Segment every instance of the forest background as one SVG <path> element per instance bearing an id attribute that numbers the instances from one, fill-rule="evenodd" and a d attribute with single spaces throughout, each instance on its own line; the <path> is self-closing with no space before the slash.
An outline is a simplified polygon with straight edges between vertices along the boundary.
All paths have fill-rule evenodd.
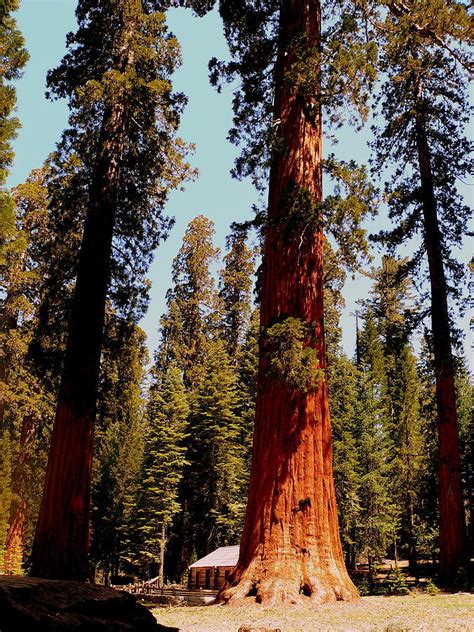
<path id="1" fill-rule="evenodd" d="M 361 314 L 358 354 L 355 354 L 355 301 L 369 297 L 370 280 L 364 276 L 348 277 L 344 294 L 346 305 L 344 312 L 339 294 L 342 277 L 334 275 L 334 320 L 328 319 L 330 368 L 332 352 L 332 397 L 336 471 L 343 538 L 348 566 L 353 568 L 359 553 L 374 564 L 386 553 L 396 554 L 397 534 L 403 531 L 404 554 L 414 534 L 406 524 L 407 509 L 402 487 L 407 483 L 393 475 L 406 447 L 389 424 L 393 393 L 389 393 L 391 363 L 401 359 L 395 350 L 383 346 L 388 320 L 382 307 L 384 282 L 380 275 Z M 226 50 L 216 12 L 199 22 L 184 10 L 168 14 L 170 27 L 177 36 L 183 49 L 184 65 L 175 75 L 173 85 L 190 99 L 182 119 L 181 136 L 198 146 L 192 162 L 200 171 L 199 179 L 186 185 L 186 192 L 173 192 L 165 212 L 177 219 L 169 239 L 160 246 L 150 273 L 152 299 L 146 316 L 142 321 L 151 354 L 157 349 L 160 316 L 172 308 L 173 294 L 179 298 L 179 283 L 188 273 L 186 256 L 204 244 L 211 277 L 221 268 L 215 245 L 224 253 L 230 222 L 250 220 L 257 197 L 250 182 L 235 182 L 228 173 L 236 153 L 225 138 L 231 125 L 231 87 L 219 95 L 208 85 L 207 64 L 210 57 L 226 58 Z M 137 569 L 127 563 L 139 559 L 146 575 L 154 573 L 164 540 L 178 533 L 190 534 L 200 519 L 195 512 L 189 525 L 171 526 L 183 505 L 183 498 L 167 498 L 156 511 L 139 497 L 148 476 L 157 481 L 164 472 L 153 472 L 153 464 L 140 459 L 140 425 L 134 416 L 143 412 L 138 402 L 146 360 L 140 335 L 129 340 L 133 348 L 128 359 L 109 348 L 112 373 L 103 377 L 98 438 L 100 444 L 94 506 L 101 511 L 93 513 L 93 558 L 106 579 L 120 571 Z M 256 335 L 241 331 L 246 353 L 234 357 L 217 344 L 213 355 L 221 361 L 211 364 L 212 354 L 202 355 L 208 387 L 195 390 L 201 378 L 185 375 L 185 388 L 191 392 L 191 414 L 198 429 L 206 428 L 206 419 L 213 419 L 212 406 L 220 407 L 221 421 L 229 421 L 221 446 L 227 447 L 220 462 L 211 463 L 217 484 L 201 502 L 217 526 L 175 549 L 171 578 L 178 579 L 188 562 L 217 545 L 235 542 L 241 526 L 248 463 L 236 462 L 232 441 L 248 447 L 249 409 L 239 417 L 237 410 L 250 406 L 253 394 L 242 392 L 249 360 L 254 354 Z M 18 112 L 23 128 L 15 145 L 16 161 L 9 184 L 22 183 L 31 168 L 39 167 L 66 125 L 67 112 L 64 104 L 42 101 L 45 72 L 56 65 L 63 53 L 64 32 L 74 29 L 74 2 L 24 2 L 18 17 L 31 58 L 23 80 L 18 83 Z M 404 379 L 412 381 L 407 430 L 416 449 L 416 464 L 408 474 L 419 476 L 408 493 L 417 501 L 418 553 L 436 555 L 434 471 L 421 462 L 436 451 L 426 429 L 433 423 L 434 407 L 428 350 L 419 335 L 415 345 L 420 357 L 407 350 Z M 165 401 L 174 401 L 183 418 L 175 417 L 178 443 L 188 442 L 184 421 L 189 414 L 183 386 L 172 371 L 165 380 L 161 375 L 147 406 L 149 420 Z M 349 130 L 340 134 L 339 157 L 365 162 L 369 154 L 366 142 L 370 135 Z M 473 474 L 468 470 L 470 390 L 465 372 L 461 371 L 460 404 L 465 477 Z M 117 421 L 119 434 L 135 427 L 135 437 L 125 437 L 137 451 L 129 473 L 119 454 L 111 454 L 108 441 Z M 131 378 L 128 401 L 122 402 L 130 417 L 113 419 L 113 386 L 117 395 L 124 392 L 120 377 Z M 410 288 L 398 287 L 394 301 L 395 321 L 405 318 L 405 308 L 411 303 Z M 184 471 L 199 462 L 191 444 L 187 454 L 179 449 L 175 456 L 182 471 L 176 476 L 179 483 Z M 216 224 L 215 238 L 211 223 L 201 218 L 192 223 L 179 256 L 172 265 L 189 222 L 202 214 Z M 219 384 L 224 399 L 206 402 L 212 384 Z M 168 534 L 147 528 L 161 514 Z M 380 214 L 367 230 L 374 231 L 389 226 Z M 45 20 L 52 35 L 38 37 L 37 24 Z M 119 508 L 113 495 L 122 482 L 126 489 Z M 195 501 L 202 491 L 187 470 Z M 238 472 L 236 486 L 227 490 L 230 472 Z M 344 337 L 344 349 L 354 360 L 344 357 L 339 346 L 340 331 Z M 135 374 L 120 373 L 124 360 Z M 201 435 L 202 446 L 207 449 L 213 440 Z M 205 480 L 207 464 L 201 462 L 200 480 Z M 107 522 L 108 509 L 112 509 L 114 523 Z M 159 449 L 148 443 L 149 455 Z M 336 313 L 345 313 L 339 324 Z M 164 505 L 174 508 L 167 515 Z M 165 292 L 175 285 L 166 300 Z M 160 371 L 160 353 L 156 371 Z M 141 481 L 135 480 L 140 469 Z"/>

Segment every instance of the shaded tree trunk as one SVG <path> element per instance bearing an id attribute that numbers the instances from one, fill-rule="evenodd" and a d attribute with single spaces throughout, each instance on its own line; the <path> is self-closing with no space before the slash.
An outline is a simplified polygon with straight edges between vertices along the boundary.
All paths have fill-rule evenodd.
<path id="1" fill-rule="evenodd" d="M 417 543 L 415 535 L 415 528 L 414 509 L 413 494 L 410 492 L 407 496 L 405 509 L 407 518 L 407 530 L 408 550 L 409 570 L 411 574 L 416 574 L 417 570 L 418 560 Z"/>
<path id="2" fill-rule="evenodd" d="M 163 523 L 162 528 L 160 548 L 160 558 L 159 581 L 159 587 L 163 589 L 164 583 L 164 564 L 165 560 L 166 536 L 166 527 Z"/>
<path id="3" fill-rule="evenodd" d="M 443 261 L 442 240 L 438 220 L 430 153 L 423 116 L 419 115 L 416 122 L 416 139 L 420 172 L 425 244 L 428 258 L 431 293 L 431 317 L 436 386 L 439 464 L 440 562 L 439 570 L 440 580 L 450 584 L 462 562 L 465 551 L 465 520 L 462 493 L 461 472 L 458 437 L 458 427 L 455 386 L 455 370 L 452 352 L 446 281 Z"/>
<path id="4" fill-rule="evenodd" d="M 107 291 L 110 273 L 111 249 L 120 170 L 120 163 L 124 148 L 125 108 L 123 101 L 119 101 L 104 114 L 99 154 L 91 180 L 89 206 L 85 222 L 75 291 L 61 383 L 52 437 L 45 484 L 32 552 L 32 575 L 52 579 L 85 580 L 88 576 L 89 525 L 93 434 L 99 377 L 99 369 Z"/>
<path id="5" fill-rule="evenodd" d="M 238 564 L 219 597 L 220 601 L 234 603 L 249 597 L 260 603 L 298 602 L 308 600 L 317 603 L 356 598 L 357 592 L 345 569 L 339 534 L 332 466 L 332 449 L 326 378 L 322 379 L 314 389 L 306 391 L 297 388 L 269 371 L 270 360 L 263 335 L 261 336 L 257 401 L 251 476 L 247 511 Z M 322 198 L 321 154 L 322 150 L 321 114 L 319 103 L 297 94 L 287 75 L 295 60 L 295 53 L 290 44 L 303 42 L 312 47 L 318 46 L 320 37 L 320 6 L 317 0 L 285 0 L 281 5 L 274 117 L 285 147 L 274 152 L 270 176 L 268 218 L 264 248 L 264 263 L 261 297 L 261 328 L 267 328 L 290 317 L 303 321 L 311 332 L 304 343 L 317 350 L 320 368 L 325 369 L 323 309 L 323 234 L 308 217 L 300 217 L 293 227 L 288 200 L 300 196 L 309 197 L 314 207 Z"/>

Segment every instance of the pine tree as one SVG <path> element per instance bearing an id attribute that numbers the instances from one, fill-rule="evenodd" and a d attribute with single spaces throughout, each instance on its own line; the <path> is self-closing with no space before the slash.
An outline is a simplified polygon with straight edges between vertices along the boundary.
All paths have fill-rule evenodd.
<path id="1" fill-rule="evenodd" d="M 172 270 L 174 287 L 167 292 L 168 313 L 161 319 L 161 333 L 162 341 L 158 354 L 158 362 L 165 366 L 173 360 L 183 372 L 185 386 L 193 390 L 199 385 L 201 368 L 206 352 L 206 342 L 211 331 L 216 331 L 218 325 L 220 312 L 214 279 L 209 268 L 216 262 L 220 252 L 212 243 L 215 230 L 213 222 L 201 215 L 193 219 L 188 226 L 180 249 L 173 262 Z"/>
<path id="2" fill-rule="evenodd" d="M 243 344 L 240 350 L 237 372 L 238 376 L 238 401 L 236 410 L 239 426 L 239 445 L 243 446 L 244 466 L 245 472 L 243 480 L 242 497 L 247 496 L 252 452 L 252 444 L 257 394 L 258 356 L 258 348 L 260 329 L 260 318 L 259 309 L 255 308 L 251 314 L 249 327 Z"/>
<path id="3" fill-rule="evenodd" d="M 172 362 L 182 371 L 187 397 L 191 407 L 194 407 L 197 392 L 203 378 L 204 366 L 207 359 L 211 339 L 219 334 L 219 329 L 222 319 L 222 304 L 217 292 L 211 267 L 217 262 L 220 252 L 213 244 L 214 224 L 201 214 L 190 222 L 184 236 L 182 246 L 173 261 L 172 276 L 174 285 L 167 293 L 168 312 L 161 319 L 161 342 L 156 354 L 156 370 L 158 374 L 163 374 Z M 186 458 L 189 462 L 180 485 L 179 498 L 182 510 L 176 514 L 170 533 L 166 563 L 169 576 L 180 582 L 189 564 L 195 542 L 192 514 L 190 482 L 190 473 L 194 467 L 199 467 L 189 457 L 189 452 L 192 448 L 194 430 L 191 425 L 186 445 L 188 451 Z"/>
<path id="4" fill-rule="evenodd" d="M 91 558 L 96 565 L 96 569 L 102 572 L 104 583 L 108 584 L 111 578 L 117 576 L 124 559 L 133 555 L 133 524 L 136 518 L 136 506 L 144 448 L 144 406 L 142 391 L 147 356 L 144 332 L 134 325 L 120 320 L 110 312 L 107 319 L 98 404 L 94 472 L 94 478 L 92 515 Z"/>
<path id="5" fill-rule="evenodd" d="M 449 584 L 463 560 L 465 545 L 465 527 L 460 468 L 455 389 L 455 371 L 452 349 L 452 327 L 447 295 L 460 287 L 461 269 L 452 255 L 452 247 L 460 244 L 465 233 L 469 211 L 461 200 L 455 184 L 469 171 L 469 144 L 464 135 L 468 112 L 464 70 L 468 63 L 462 45 L 470 39 L 469 20 L 465 5 L 461 3 L 441 3 L 427 0 L 402 6 L 395 2 L 389 4 L 390 11 L 384 25 L 382 68 L 387 76 L 382 88 L 381 111 L 387 123 L 384 129 L 378 131 L 374 146 L 376 154 L 376 169 L 380 170 L 389 159 L 398 166 L 388 186 L 390 213 L 396 227 L 382 235 L 383 240 L 393 247 L 406 244 L 417 233 L 422 232 L 422 243 L 412 258 L 410 268 L 418 267 L 422 260 L 427 259 L 431 304 L 431 323 L 437 387 L 439 449 L 440 557 L 440 577 Z M 453 285 L 449 283 L 448 272 L 452 273 Z"/>
<path id="6" fill-rule="evenodd" d="M 188 430 L 189 407 L 181 372 L 175 363 L 171 363 L 164 374 L 157 375 L 150 391 L 147 414 L 147 428 L 141 486 L 137 505 L 138 535 L 140 539 L 139 552 L 140 559 L 145 561 L 148 568 L 153 570 L 158 567 L 159 585 L 163 587 L 165 574 L 165 552 L 168 534 L 173 519 L 180 509 L 178 492 L 186 464 L 186 441 Z"/>
<path id="7" fill-rule="evenodd" d="M 16 221 L 14 201 L 5 186 L 10 166 L 12 165 L 14 155 L 11 142 L 15 139 L 20 122 L 13 114 L 16 103 L 16 89 L 12 82 L 20 78 L 22 70 L 28 60 L 28 56 L 22 34 L 18 29 L 16 21 L 13 15 L 19 6 L 19 0 L 3 0 L 0 9 L 0 43 L 2 62 L 0 70 L 0 274 L 2 285 L 6 264 L 5 257 L 8 252 L 15 248 L 16 235 Z M 3 381 L 3 375 L 0 376 Z"/>
<path id="8" fill-rule="evenodd" d="M 336 360 L 341 353 L 342 335 L 342 331 L 340 323 L 340 316 L 345 305 L 342 290 L 346 280 L 346 272 L 344 266 L 344 261 L 339 252 L 333 248 L 326 238 L 324 244 L 324 305 L 325 339 L 326 351 L 328 366 L 328 380 L 331 381 L 331 366 Z"/>
<path id="9" fill-rule="evenodd" d="M 227 239 L 228 252 L 224 258 L 224 269 L 220 271 L 220 289 L 219 294 L 223 304 L 224 314 L 222 335 L 228 344 L 228 351 L 232 360 L 237 361 L 238 351 L 244 340 L 245 335 L 248 328 L 251 311 L 251 292 L 253 281 L 255 252 L 247 246 L 245 233 L 234 231 Z"/>
<path id="10" fill-rule="evenodd" d="M 61 65 L 49 74 L 48 84 L 51 95 L 69 98 L 71 129 L 64 133 L 60 151 L 76 154 L 87 183 L 85 199 L 86 214 L 66 351 L 45 486 L 32 555 L 32 574 L 54 578 L 85 579 L 88 575 L 89 523 L 93 433 L 105 310 L 111 271 L 122 284 L 136 276 L 142 279 L 154 247 L 169 226 L 160 213 L 170 189 L 179 185 L 189 172 L 182 159 L 186 148 L 175 136 L 184 97 L 171 94 L 170 75 L 179 61 L 178 44 L 167 32 L 163 13 L 151 13 L 140 0 L 110 0 L 103 2 L 81 0 L 77 7 L 78 31 L 68 37 L 68 51 Z M 119 284 L 110 286 L 111 294 L 117 303 L 123 302 Z M 123 254 L 112 260 L 112 244 Z M 143 286 L 138 285 L 136 295 L 138 301 Z M 128 267 L 122 264 L 128 257 L 131 263 Z"/>
<path id="11" fill-rule="evenodd" d="M 358 560 L 357 555 L 363 547 L 360 541 L 358 530 L 360 525 L 361 507 L 360 489 L 361 483 L 360 463 L 361 455 L 358 442 L 360 421 L 359 416 L 360 411 L 359 396 L 360 375 L 357 366 L 339 350 L 337 354 L 335 349 L 330 357 L 328 384 L 329 390 L 329 402 L 331 414 L 334 457 L 334 477 L 339 516 L 339 522 L 342 544 L 348 569 L 355 570 Z"/>
<path id="12" fill-rule="evenodd" d="M 394 542 L 397 530 L 397 510 L 393 495 L 393 490 L 391 458 L 393 454 L 393 444 L 387 429 L 388 408 L 387 391 L 387 375 L 382 342 L 377 327 L 373 312 L 369 308 L 364 314 L 364 327 L 360 336 L 360 359 L 358 386 L 358 421 L 356 432 L 360 474 L 359 496 L 360 500 L 360 519 L 358 533 L 358 542 L 359 552 L 366 555 L 369 566 L 369 572 L 373 572 L 376 564 L 384 555 L 389 545 Z"/>
<path id="13" fill-rule="evenodd" d="M 416 534 L 418 521 L 415 509 L 419 501 L 424 464 L 424 436 L 426 428 L 420 412 L 420 381 L 416 365 L 416 359 L 410 344 L 411 329 L 418 316 L 414 308 L 410 306 L 412 284 L 404 269 L 408 260 L 399 261 L 385 254 L 382 259 L 382 266 L 373 272 L 374 282 L 370 300 L 383 346 L 384 365 L 386 374 L 385 391 L 387 413 L 386 430 L 392 443 L 391 468 L 391 487 L 401 523 L 397 541 L 408 548 L 408 556 L 411 571 L 415 572 L 417 556 Z"/>
<path id="14" fill-rule="evenodd" d="M 203 367 L 203 377 L 190 418 L 193 439 L 189 451 L 191 496 L 193 531 L 195 535 L 194 547 L 198 556 L 209 553 L 218 546 L 236 543 L 242 528 L 245 506 L 243 491 L 244 465 L 244 452 L 240 443 L 241 435 L 236 411 L 239 395 L 237 391 L 237 375 L 226 350 L 224 341 L 217 339 L 210 342 L 209 354 Z"/>
<path id="15" fill-rule="evenodd" d="M 357 450 L 358 396 L 358 368 L 342 351 L 342 331 L 340 323 L 340 315 L 344 306 L 342 291 L 346 276 L 341 258 L 326 238 L 324 256 L 324 307 L 325 339 L 328 369 L 328 395 L 331 418 L 334 457 L 334 478 L 338 510 L 340 532 L 347 568 L 356 569 L 358 547 L 357 534 L 360 512 L 359 486 L 360 482 L 359 455 Z"/>
<path id="16" fill-rule="evenodd" d="M 396 476 L 394 488 L 401 511 L 401 541 L 407 545 L 410 571 L 415 573 L 418 556 L 417 533 L 420 523 L 417 513 L 417 507 L 420 501 L 422 490 L 421 483 L 426 466 L 425 455 L 425 429 L 420 412 L 420 399 L 421 393 L 420 382 L 414 354 L 408 345 L 405 345 L 398 363 L 399 375 L 399 403 L 396 426 L 392 431 L 392 437 L 395 444 L 395 456 L 393 467 Z"/>

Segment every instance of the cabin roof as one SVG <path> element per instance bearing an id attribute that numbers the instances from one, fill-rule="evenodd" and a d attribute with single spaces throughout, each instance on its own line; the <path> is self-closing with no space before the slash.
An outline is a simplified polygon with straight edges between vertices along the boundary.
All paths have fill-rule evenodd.
<path id="1" fill-rule="evenodd" d="M 237 565 L 239 554 L 239 545 L 232 546 L 228 546 L 220 547 L 214 551 L 189 566 L 190 569 L 196 568 L 217 567 L 233 567 Z"/>

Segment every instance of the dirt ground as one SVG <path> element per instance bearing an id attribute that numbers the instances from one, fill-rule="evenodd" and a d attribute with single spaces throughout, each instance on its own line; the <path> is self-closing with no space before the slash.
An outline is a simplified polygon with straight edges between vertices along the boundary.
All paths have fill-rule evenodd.
<path id="1" fill-rule="evenodd" d="M 227 606 L 167 607 L 154 609 L 153 613 L 161 624 L 178 627 L 181 632 L 237 632 L 241 626 L 262 627 L 278 629 L 282 632 L 318 632 L 322 631 L 367 632 L 406 632 L 410 631 L 437 632 L 450 631 L 474 632 L 474 594 L 465 593 L 428 595 L 413 593 L 402 597 L 362 597 L 359 602 L 330 604 L 311 608 L 291 607 L 267 608 L 253 604 L 243 608 L 235 608 Z"/>

